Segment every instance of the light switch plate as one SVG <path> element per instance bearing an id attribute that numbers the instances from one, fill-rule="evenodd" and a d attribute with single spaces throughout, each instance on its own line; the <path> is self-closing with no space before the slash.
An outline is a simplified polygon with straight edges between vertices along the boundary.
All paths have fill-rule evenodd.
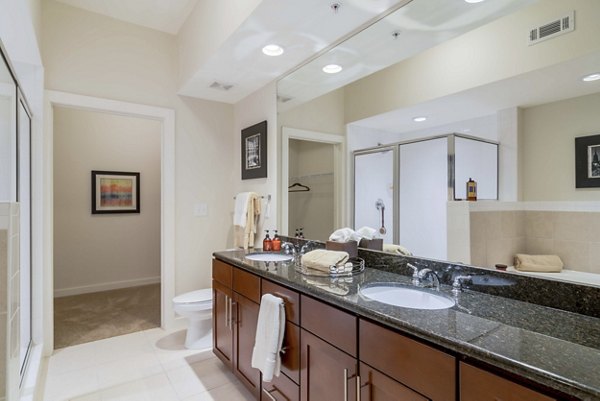
<path id="1" fill-rule="evenodd" d="M 206 203 L 202 202 L 200 203 L 196 203 L 194 206 L 194 216 L 207 216 L 208 214 L 208 207 Z"/>

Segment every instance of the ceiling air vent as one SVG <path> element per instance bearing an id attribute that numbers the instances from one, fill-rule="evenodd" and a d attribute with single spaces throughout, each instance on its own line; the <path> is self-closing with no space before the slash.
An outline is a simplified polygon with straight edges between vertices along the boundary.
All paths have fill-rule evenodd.
<path id="1" fill-rule="evenodd" d="M 210 88 L 219 90 L 226 91 L 230 90 L 233 86 L 234 85 L 229 84 L 225 84 L 214 81 L 211 85 L 209 85 Z"/>
<path id="2" fill-rule="evenodd" d="M 573 31 L 575 27 L 574 14 L 575 16 L 574 10 L 568 14 L 556 20 L 534 28 L 530 30 L 529 37 L 529 45 L 533 45 L 545 40 Z"/>

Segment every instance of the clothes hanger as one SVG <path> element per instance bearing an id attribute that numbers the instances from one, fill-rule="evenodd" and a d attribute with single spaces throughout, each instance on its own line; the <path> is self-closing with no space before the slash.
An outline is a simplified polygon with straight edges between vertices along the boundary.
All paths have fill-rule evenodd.
<path id="1" fill-rule="evenodd" d="M 310 191 L 310 187 L 306 186 L 297 182 L 288 187 L 288 192 L 305 192 Z M 291 189 L 293 188 L 299 188 L 297 189 Z"/>

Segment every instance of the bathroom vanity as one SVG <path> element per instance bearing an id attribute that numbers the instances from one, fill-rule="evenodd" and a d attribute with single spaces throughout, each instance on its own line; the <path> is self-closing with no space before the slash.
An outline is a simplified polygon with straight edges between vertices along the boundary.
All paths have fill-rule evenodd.
<path id="1" fill-rule="evenodd" d="M 292 262 L 268 263 L 246 259 L 244 250 L 214 252 L 213 269 L 213 306 L 214 352 L 259 400 L 420 400 L 425 401 L 600 400 L 600 319 L 474 291 L 465 291 L 455 296 L 456 306 L 435 310 L 408 309 L 373 301 L 360 294 L 360 289 L 375 283 L 411 284 L 411 278 L 398 272 L 369 268 L 359 275 L 339 279 L 308 277 L 297 272 Z M 260 372 L 250 366 L 260 299 L 265 292 L 284 298 L 286 312 L 286 327 L 282 357 L 282 373 L 270 383 L 261 383 Z M 450 296 L 449 286 L 441 285 L 440 293 Z"/>

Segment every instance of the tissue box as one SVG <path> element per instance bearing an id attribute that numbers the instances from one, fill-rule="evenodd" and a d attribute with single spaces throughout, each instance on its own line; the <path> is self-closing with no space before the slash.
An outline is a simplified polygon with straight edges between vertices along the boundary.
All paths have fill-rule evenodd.
<path id="1" fill-rule="evenodd" d="M 375 239 L 369 240 L 362 238 L 359 244 L 359 247 L 364 248 L 382 251 L 383 249 L 383 239 L 379 238 L 380 239 Z"/>
<path id="2" fill-rule="evenodd" d="M 357 257 L 358 253 L 358 248 L 357 250 L 358 245 L 356 241 L 340 242 L 330 241 L 326 241 L 326 249 L 334 251 L 344 251 L 348 253 L 350 258 Z"/>

